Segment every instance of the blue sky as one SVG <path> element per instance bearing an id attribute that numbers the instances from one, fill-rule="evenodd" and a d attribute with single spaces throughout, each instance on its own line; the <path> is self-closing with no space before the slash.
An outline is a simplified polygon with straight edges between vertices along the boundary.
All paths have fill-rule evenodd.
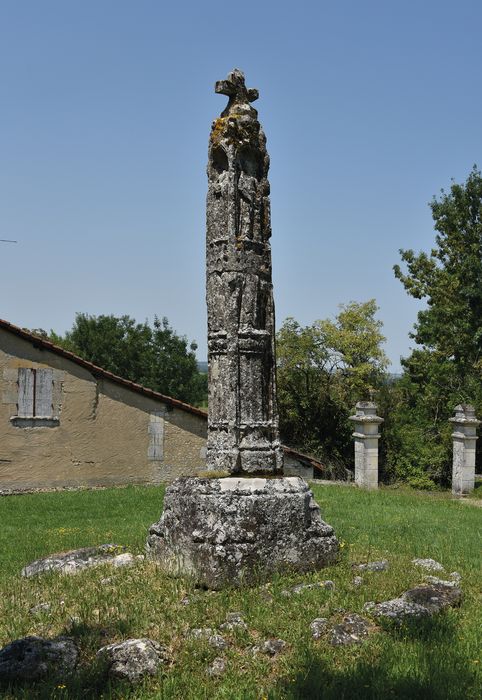
<path id="1" fill-rule="evenodd" d="M 199 342 L 198 359 L 206 359 L 206 319 L 204 295 L 204 253 L 207 144 L 211 122 L 223 108 L 227 99 L 214 93 L 213 84 L 236 66 L 245 71 L 248 85 L 259 89 L 258 111 L 267 136 L 271 161 L 273 274 L 278 327 L 288 315 L 304 324 L 336 315 L 338 304 L 377 298 L 393 372 L 414 343 L 408 337 L 419 307 L 392 275 L 399 248 L 431 249 L 434 236 L 428 201 L 453 179 L 464 181 L 474 163 L 481 165 L 482 105 L 480 35 L 482 3 L 468 0 L 383 1 L 291 2 L 264 1 L 236 3 L 134 0 L 0 0 L 0 238 L 18 239 L 18 245 L 1 244 L 0 316 L 18 325 L 65 331 L 73 322 L 75 312 L 128 314 L 140 320 L 166 315 L 176 330 Z"/>

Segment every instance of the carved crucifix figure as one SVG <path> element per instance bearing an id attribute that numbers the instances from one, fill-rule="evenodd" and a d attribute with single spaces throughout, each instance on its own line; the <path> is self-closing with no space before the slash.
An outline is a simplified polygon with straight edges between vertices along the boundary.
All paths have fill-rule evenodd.
<path id="1" fill-rule="evenodd" d="M 271 271 L 269 182 L 267 178 L 269 159 L 266 149 L 266 140 L 257 118 L 257 111 L 249 104 L 258 98 L 257 90 L 246 88 L 243 72 L 234 69 L 227 79 L 216 83 L 215 92 L 229 96 L 228 105 L 212 126 L 209 147 L 207 213 L 207 296 L 208 318 L 209 402 L 207 468 L 242 474 L 281 473 L 283 464 L 282 453 L 279 440 L 276 395 L 274 343 L 274 310 Z"/>

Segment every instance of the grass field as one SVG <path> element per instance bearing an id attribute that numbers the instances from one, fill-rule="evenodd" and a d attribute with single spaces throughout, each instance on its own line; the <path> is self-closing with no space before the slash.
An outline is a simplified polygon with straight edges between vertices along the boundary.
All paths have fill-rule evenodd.
<path id="1" fill-rule="evenodd" d="M 452 500 L 446 495 L 384 489 L 374 493 L 336 486 L 313 487 L 324 518 L 333 525 L 342 544 L 340 563 L 313 575 L 277 577 L 266 587 L 212 593 L 194 589 L 189 581 L 167 578 L 148 561 L 130 569 L 112 571 L 105 567 L 72 576 L 49 575 L 22 581 L 19 570 L 32 559 L 57 551 L 107 542 L 124 545 L 134 553 L 142 553 L 148 525 L 158 519 L 162 505 L 162 489 L 151 487 L 0 497 L 0 645 L 27 635 L 55 636 L 64 633 L 76 638 L 81 649 L 81 664 L 77 675 L 55 682 L 47 680 L 36 686 L 0 687 L 1 700 L 48 698 L 155 698 L 251 700 L 309 698 L 399 698 L 416 699 L 481 698 L 478 638 L 481 629 L 480 580 L 480 529 L 482 509 Z M 335 623 L 343 618 L 342 610 L 361 613 L 365 601 L 389 599 L 423 579 L 424 573 L 410 563 L 413 557 L 431 557 L 443 563 L 447 573 L 459 571 L 465 598 L 461 609 L 452 609 L 429 622 L 397 629 L 383 628 L 359 646 L 333 648 L 326 639 L 312 641 L 308 625 L 316 617 L 326 617 Z M 158 676 L 133 689 L 110 685 L 94 662 L 95 651 L 102 645 L 130 637 L 153 637 L 169 648 L 173 663 Z M 243 611 L 249 629 L 230 633 L 231 647 L 224 653 L 228 670 L 219 678 L 207 677 L 206 668 L 220 653 L 202 641 L 186 640 L 185 633 L 191 627 L 218 627 L 229 611 Z M 365 573 L 363 586 L 354 588 L 351 563 L 386 558 L 391 566 L 387 572 Z M 287 649 L 273 659 L 251 653 L 250 646 L 268 638 L 284 638 Z M 289 598 L 281 592 L 296 583 L 333 579 L 335 590 L 313 589 Z M 50 612 L 33 614 L 28 610 L 43 601 L 51 604 Z M 188 606 L 180 603 L 186 595 L 192 600 Z"/>

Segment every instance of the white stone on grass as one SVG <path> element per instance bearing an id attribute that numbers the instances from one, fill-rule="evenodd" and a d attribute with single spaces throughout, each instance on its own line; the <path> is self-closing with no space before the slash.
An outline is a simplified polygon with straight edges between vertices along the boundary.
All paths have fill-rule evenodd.
<path id="1" fill-rule="evenodd" d="M 424 569 L 432 571 L 443 571 L 444 567 L 438 562 L 433 559 L 429 558 L 416 558 L 412 560 L 413 564 Z"/>
<path id="2" fill-rule="evenodd" d="M 442 586 L 449 588 L 454 588 L 458 586 L 458 581 L 453 580 L 447 581 L 431 575 L 424 576 L 426 583 Z"/>
<path id="3" fill-rule="evenodd" d="M 264 642 L 261 646 L 256 646 L 252 648 L 253 653 L 262 653 L 267 655 L 273 657 L 280 653 L 286 646 L 286 642 L 281 639 L 269 639 Z"/>
<path id="4" fill-rule="evenodd" d="M 310 628 L 312 635 L 313 639 L 318 640 L 323 635 L 326 630 L 327 618 L 315 618 L 310 624 Z"/>
<path id="5" fill-rule="evenodd" d="M 354 565 L 354 569 L 361 571 L 379 572 L 389 570 L 389 564 L 387 560 L 379 560 L 381 561 L 376 561 Z"/>
<path id="6" fill-rule="evenodd" d="M 211 628 L 194 628 L 189 631 L 187 635 L 189 639 L 200 640 L 204 640 L 211 646 L 218 649 L 224 649 L 229 646 L 228 642 L 224 638 L 224 637 L 216 633 L 216 631 Z"/>
<path id="7" fill-rule="evenodd" d="M 371 626 L 369 622 L 357 614 L 346 615 L 343 621 L 332 629 L 331 635 L 330 644 L 334 646 L 343 646 L 361 643 L 369 634 Z"/>
<path id="8" fill-rule="evenodd" d="M 101 648 L 97 653 L 97 657 L 104 660 L 107 666 L 107 673 L 111 678 L 126 680 L 132 683 L 137 683 L 146 675 L 154 676 L 161 666 L 168 661 L 166 649 L 157 642 L 147 638 L 129 639 L 123 642 L 109 645 Z"/>
<path id="9" fill-rule="evenodd" d="M 33 615 L 36 615 L 50 612 L 51 608 L 51 604 L 49 603 L 39 603 L 29 609 L 29 613 Z"/>
<path id="10" fill-rule="evenodd" d="M 397 598 L 376 604 L 372 603 L 366 603 L 364 609 L 370 612 L 374 617 L 391 620 L 398 622 L 405 620 L 431 616 L 448 607 L 454 607 L 460 605 L 462 598 L 462 591 L 451 582 L 440 581 L 427 585 L 420 585 L 406 591 Z"/>
<path id="11" fill-rule="evenodd" d="M 218 657 L 213 660 L 211 665 L 207 669 L 207 674 L 210 676 L 220 676 L 225 672 L 226 668 L 226 661 L 222 657 Z"/>
<path id="12" fill-rule="evenodd" d="M 143 559 L 142 555 L 135 556 L 127 552 L 120 552 L 123 548 L 114 544 L 104 544 L 96 546 L 77 549 L 47 556 L 32 562 L 22 569 L 22 576 L 29 577 L 51 572 L 58 572 L 64 574 L 75 574 L 85 569 L 107 564 L 112 565 L 117 568 L 134 565 L 139 558 Z"/>
<path id="13" fill-rule="evenodd" d="M 243 613 L 239 612 L 229 612 L 226 616 L 226 621 L 219 626 L 221 630 L 229 631 L 237 628 L 242 629 L 246 629 L 247 627 L 246 623 L 243 618 Z"/>

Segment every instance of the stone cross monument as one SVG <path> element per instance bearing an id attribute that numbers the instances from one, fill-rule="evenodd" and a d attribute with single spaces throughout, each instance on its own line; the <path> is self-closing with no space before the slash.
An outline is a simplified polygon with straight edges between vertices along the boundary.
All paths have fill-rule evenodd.
<path id="1" fill-rule="evenodd" d="M 313 571 L 335 561 L 339 547 L 333 528 L 321 520 L 320 511 L 306 482 L 298 477 L 282 477 L 282 453 L 279 441 L 276 402 L 274 344 L 274 312 L 271 275 L 269 186 L 267 175 L 269 162 L 263 133 L 251 102 L 258 97 L 257 91 L 246 89 L 243 73 L 235 69 L 226 80 L 216 83 L 216 92 L 229 96 L 228 106 L 212 126 L 209 147 L 207 212 L 207 284 L 209 375 L 209 413 L 207 447 L 207 470 L 228 473 L 226 478 L 203 476 L 176 479 L 166 490 L 162 518 L 150 527 L 146 552 L 170 573 L 191 575 L 200 585 L 210 588 L 257 583 L 277 571 Z"/>
<path id="2" fill-rule="evenodd" d="M 207 454 L 207 465 L 209 469 L 239 474 L 265 474 L 282 472 L 283 456 L 279 440 L 276 398 L 274 344 L 274 310 L 272 284 L 270 239 L 271 233 L 268 172 L 269 164 L 265 136 L 258 120 L 257 111 L 249 104 L 258 98 L 258 91 L 246 88 L 243 72 L 234 69 L 227 79 L 216 83 L 215 92 L 229 96 L 229 101 L 221 116 L 213 122 L 209 143 L 208 172 L 206 264 L 207 276 L 209 388 Z"/>

